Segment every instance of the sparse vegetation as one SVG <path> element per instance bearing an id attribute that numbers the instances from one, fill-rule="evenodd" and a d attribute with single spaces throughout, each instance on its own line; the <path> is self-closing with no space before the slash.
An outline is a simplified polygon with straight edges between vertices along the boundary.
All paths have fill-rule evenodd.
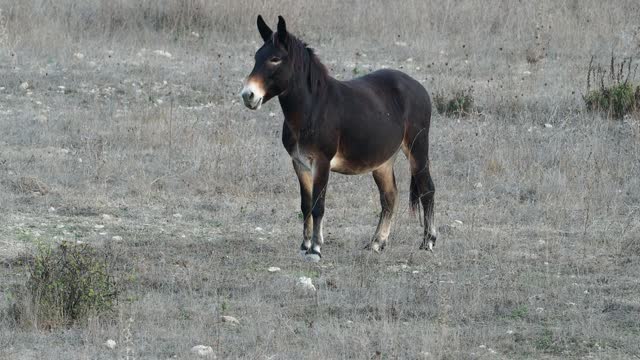
<path id="1" fill-rule="evenodd" d="M 474 105 L 473 88 L 468 88 L 470 89 L 456 91 L 450 96 L 446 96 L 441 93 L 436 92 L 433 97 L 433 102 L 438 113 L 447 116 L 466 116 L 471 114 L 475 110 Z"/>
<path id="2" fill-rule="evenodd" d="M 511 318 L 516 319 L 522 319 L 526 317 L 528 313 L 528 307 L 524 305 L 520 306 L 519 306 L 512 310 L 511 314 Z"/>
<path id="3" fill-rule="evenodd" d="M 56 247 L 40 244 L 38 250 L 29 266 L 28 279 L 24 287 L 17 289 L 13 306 L 13 315 L 18 323 L 24 326 L 32 326 L 38 329 L 48 329 L 85 322 L 92 316 L 97 317 L 107 315 L 114 310 L 117 298 L 117 287 L 113 277 L 112 270 L 106 256 L 87 244 L 79 244 L 63 242 Z"/>
<path id="4" fill-rule="evenodd" d="M 640 110 L 640 86 L 634 86 L 633 82 L 635 78 L 638 65 L 633 65 L 633 59 L 629 58 L 617 63 L 615 58 L 612 54 L 608 71 L 600 65 L 593 65 L 593 56 L 589 65 L 587 79 L 587 93 L 584 98 L 587 109 L 591 111 L 602 111 L 615 118 L 621 118 L 626 115 Z M 597 89 L 592 89 L 592 81 L 596 83 Z"/>

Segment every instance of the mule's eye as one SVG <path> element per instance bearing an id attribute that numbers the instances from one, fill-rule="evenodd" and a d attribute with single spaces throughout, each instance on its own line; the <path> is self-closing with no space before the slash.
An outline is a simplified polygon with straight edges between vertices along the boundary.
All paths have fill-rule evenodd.
<path id="1" fill-rule="evenodd" d="M 281 58 L 277 57 L 272 57 L 271 59 L 270 57 L 270 62 L 274 64 L 280 63 L 281 62 Z"/>

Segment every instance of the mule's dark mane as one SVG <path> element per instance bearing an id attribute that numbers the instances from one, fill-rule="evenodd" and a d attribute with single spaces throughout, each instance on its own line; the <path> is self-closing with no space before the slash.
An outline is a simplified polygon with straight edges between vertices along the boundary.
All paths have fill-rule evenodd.
<path id="1" fill-rule="evenodd" d="M 297 74 L 305 74 L 308 89 L 313 95 L 325 88 L 329 76 L 326 68 L 319 59 L 312 48 L 308 47 L 308 45 L 288 32 L 285 47 L 287 48 L 289 58 L 293 65 L 294 69 Z M 275 43 L 277 43 L 278 39 L 277 33 L 275 33 L 273 37 Z"/>

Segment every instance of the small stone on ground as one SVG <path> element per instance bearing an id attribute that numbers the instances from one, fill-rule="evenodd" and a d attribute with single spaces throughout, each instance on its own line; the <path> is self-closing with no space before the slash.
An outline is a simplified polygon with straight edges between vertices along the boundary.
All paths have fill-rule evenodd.
<path id="1" fill-rule="evenodd" d="M 105 341 L 104 346 L 110 349 L 115 349 L 117 344 L 116 343 L 114 340 L 110 339 L 109 339 Z"/>
<path id="2" fill-rule="evenodd" d="M 211 357 L 215 358 L 212 347 L 203 345 L 197 345 L 191 348 L 191 353 L 203 357 Z"/>
<path id="3" fill-rule="evenodd" d="M 234 325 L 239 325 L 240 323 L 238 319 L 232 316 L 221 316 L 222 323 L 223 322 L 228 323 Z"/>

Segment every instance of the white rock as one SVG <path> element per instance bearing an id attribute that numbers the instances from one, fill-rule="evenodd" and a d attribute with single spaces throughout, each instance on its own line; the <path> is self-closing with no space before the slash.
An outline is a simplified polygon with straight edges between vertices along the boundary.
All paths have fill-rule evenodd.
<path id="1" fill-rule="evenodd" d="M 110 239 L 112 239 L 112 241 L 121 241 L 124 239 L 120 236 L 114 236 Z"/>
<path id="2" fill-rule="evenodd" d="M 277 115 L 273 112 L 270 112 L 269 115 L 270 117 L 274 117 Z"/>
<path id="3" fill-rule="evenodd" d="M 223 322 L 228 323 L 234 325 L 239 325 L 240 323 L 238 319 L 232 316 L 221 316 L 222 323 Z"/>
<path id="4" fill-rule="evenodd" d="M 54 212 L 57 210 L 53 207 L 51 207 L 47 210 L 50 212 Z"/>
<path id="5" fill-rule="evenodd" d="M 312 291 L 316 291 L 316 289 L 312 282 L 312 279 L 308 277 L 303 277 L 305 276 L 298 278 L 298 286 L 303 289 L 306 290 Z"/>
<path id="6" fill-rule="evenodd" d="M 203 345 L 197 345 L 191 348 L 191 353 L 203 357 L 213 357 L 215 358 L 212 347 Z"/>
<path id="7" fill-rule="evenodd" d="M 65 225 L 63 224 L 59 224 L 55 227 L 58 229 L 61 229 L 65 227 Z"/>
<path id="8" fill-rule="evenodd" d="M 97 229 L 102 229 L 106 226 L 102 225 L 98 224 L 99 225 L 95 225 L 94 228 Z"/>
<path id="9" fill-rule="evenodd" d="M 182 218 L 182 215 L 178 213 L 176 213 L 172 215 L 174 216 L 172 217 L 177 218 Z"/>
<path id="10" fill-rule="evenodd" d="M 73 56 L 77 59 L 80 60 L 84 59 L 84 54 L 77 52 L 76 54 L 75 52 Z"/>
<path id="11" fill-rule="evenodd" d="M 475 184 L 474 183 L 474 188 L 478 189 L 483 187 L 482 183 L 478 182 Z"/>
<path id="12" fill-rule="evenodd" d="M 545 310 L 543 308 L 539 307 L 534 310 L 539 313 L 541 313 Z"/>
<path id="13" fill-rule="evenodd" d="M 263 228 L 259 227 L 256 227 L 255 230 L 256 231 L 260 232 L 263 231 Z"/>
<path id="14" fill-rule="evenodd" d="M 406 59 L 406 62 L 413 62 L 414 61 L 413 58 L 410 58 Z"/>
<path id="15" fill-rule="evenodd" d="M 110 339 L 109 339 L 105 341 L 104 346 L 110 349 L 115 349 L 117 344 L 116 343 L 114 340 Z"/>
<path id="16" fill-rule="evenodd" d="M 548 123 L 545 123 L 544 126 L 546 128 L 553 128 L 553 125 Z"/>
<path id="17" fill-rule="evenodd" d="M 269 267 L 267 270 L 270 272 L 278 272 L 282 270 L 278 267 Z"/>
<path id="18" fill-rule="evenodd" d="M 112 220 L 114 218 L 111 215 L 107 214 L 102 214 L 101 216 L 103 220 L 108 221 Z"/>
<path id="19" fill-rule="evenodd" d="M 26 82 L 21 83 L 20 88 L 20 89 L 25 90 L 29 89 L 30 88 L 30 84 L 29 83 L 25 81 Z"/>
<path id="20" fill-rule="evenodd" d="M 524 71 L 523 74 L 526 75 L 531 75 L 531 72 L 529 71 Z"/>
<path id="21" fill-rule="evenodd" d="M 108 235 L 107 234 L 107 232 L 100 232 L 99 235 L 104 236 Z"/>
<path id="22" fill-rule="evenodd" d="M 172 54 L 166 51 L 160 50 L 156 50 L 152 52 L 158 56 L 162 56 L 167 58 L 171 58 L 172 56 Z"/>

